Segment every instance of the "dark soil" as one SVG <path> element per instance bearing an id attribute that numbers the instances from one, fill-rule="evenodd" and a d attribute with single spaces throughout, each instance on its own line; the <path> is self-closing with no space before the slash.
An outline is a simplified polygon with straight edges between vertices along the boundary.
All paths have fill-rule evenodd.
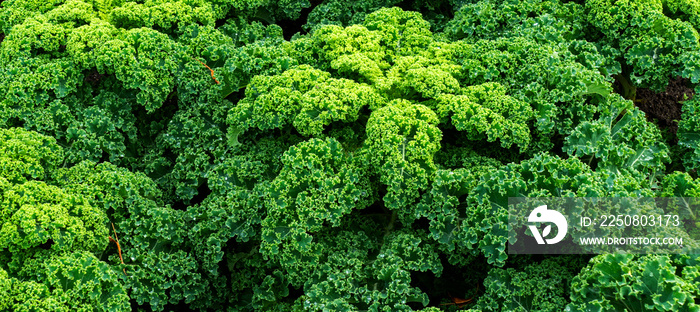
<path id="1" fill-rule="evenodd" d="M 636 99 L 635 103 L 639 109 L 645 112 L 650 120 L 656 120 L 656 124 L 663 130 L 666 130 L 671 136 L 671 144 L 677 144 L 678 140 L 676 134 L 678 127 L 678 122 L 681 118 L 682 106 L 682 102 L 692 98 L 694 94 L 693 89 L 688 86 L 689 84 L 687 79 L 677 77 L 676 79 L 672 79 L 664 92 L 657 93 L 648 89 L 638 88 L 636 92 Z"/>

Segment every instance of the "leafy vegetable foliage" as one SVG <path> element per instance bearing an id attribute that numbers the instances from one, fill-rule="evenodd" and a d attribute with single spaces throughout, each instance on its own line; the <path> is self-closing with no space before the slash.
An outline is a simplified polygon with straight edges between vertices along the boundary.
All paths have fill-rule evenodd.
<path id="1" fill-rule="evenodd" d="M 617 311 L 624 309 L 659 311 L 698 311 L 700 307 L 695 304 L 693 298 L 697 297 L 697 287 L 692 285 L 692 280 L 686 280 L 685 273 L 696 270 L 683 271 L 683 276 L 676 275 L 677 268 L 668 256 L 647 256 L 637 257 L 627 254 L 611 254 L 594 258 L 588 266 L 572 281 L 572 303 L 566 306 L 566 311 L 585 311 L 591 309 L 596 309 L 602 311 Z"/>
<path id="2" fill-rule="evenodd" d="M 432 1 L 185 0 L 179 1 L 85 0 L 51 1 L 5 0 L 0 6 L 0 186 L 0 311 L 166 310 L 184 307 L 201 311 L 432 311 L 471 308 L 489 311 L 621 310 L 697 311 L 699 264 L 695 256 L 615 255 L 587 256 L 545 257 L 509 256 L 508 197 L 697 197 L 700 188 L 696 172 L 700 149 L 696 99 L 685 100 L 678 126 L 678 147 L 667 145 L 654 121 L 635 106 L 635 89 L 640 87 L 663 88 L 670 77 L 683 76 L 694 85 L 700 81 L 698 34 L 700 7 L 693 0 L 673 1 L 444 0 Z M 669 206 L 686 227 L 700 224 L 694 202 L 679 202 Z M 637 208 L 592 209 L 591 217 L 614 213 L 646 214 L 653 211 Z M 667 164 L 683 150 L 685 171 L 667 172 Z M 451 298 L 471 298 L 470 304 L 439 305 Z M 603 237 L 620 234 L 619 228 L 598 231 Z M 695 246 L 694 233 L 684 233 L 690 247 Z"/>

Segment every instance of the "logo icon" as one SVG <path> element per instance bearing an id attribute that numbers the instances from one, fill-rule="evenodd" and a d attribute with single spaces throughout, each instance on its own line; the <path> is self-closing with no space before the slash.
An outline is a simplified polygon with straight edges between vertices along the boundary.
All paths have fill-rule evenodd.
<path id="1" fill-rule="evenodd" d="M 554 238 L 546 239 L 542 239 L 550 234 L 552 229 L 550 224 L 544 228 L 541 234 L 538 229 L 535 225 L 528 225 L 537 242 L 539 245 L 548 244 L 555 244 L 561 241 L 566 236 L 568 224 L 565 217 L 557 211 L 547 209 L 547 205 L 543 205 L 533 209 L 528 218 L 528 222 L 545 222 L 554 223 L 558 230 L 557 234 Z"/>

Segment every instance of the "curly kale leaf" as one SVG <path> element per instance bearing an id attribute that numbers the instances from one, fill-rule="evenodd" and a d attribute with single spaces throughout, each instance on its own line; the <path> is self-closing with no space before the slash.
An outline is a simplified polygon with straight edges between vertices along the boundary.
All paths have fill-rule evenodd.
<path id="1" fill-rule="evenodd" d="M 36 1 L 20 1 L 11 0 L 7 1 L 4 1 L 2 5 L 2 10 L 0 10 L 0 28 L 4 34 L 5 33 L 14 26 L 23 23 L 27 18 L 35 16 L 38 14 L 42 14 L 54 9 L 59 5 L 63 4 L 66 0 Z"/>
<path id="2" fill-rule="evenodd" d="M 699 16 L 700 10 L 700 6 L 696 0 L 682 0 L 674 1 L 664 0 L 663 3 L 665 9 L 667 10 L 666 15 L 672 18 L 674 18 L 689 22 L 697 29 L 700 29 L 700 21 Z"/>
<path id="3" fill-rule="evenodd" d="M 485 294 L 478 299 L 477 307 L 484 311 L 560 311 L 569 301 L 569 294 L 566 287 L 585 264 L 578 257 L 560 257 L 556 258 L 548 258 L 540 262 L 534 262 L 521 269 L 511 268 L 492 268 L 484 282 Z"/>
<path id="4" fill-rule="evenodd" d="M 277 137 L 273 137 L 267 134 L 255 134 L 251 133 L 243 136 L 241 142 L 236 144 L 236 149 L 226 158 L 213 166 L 208 176 L 208 185 L 214 194 L 225 194 L 228 190 L 240 187 L 251 190 L 260 183 L 275 179 L 284 166 L 282 162 L 282 156 L 290 147 L 303 141 L 303 139 L 293 135 Z"/>
<path id="5" fill-rule="evenodd" d="M 363 106 L 378 107 L 384 100 L 369 87 L 349 80 L 331 78 L 329 73 L 312 68 L 307 65 L 302 65 L 276 76 L 255 76 L 246 89 L 246 97 L 237 104 L 229 113 L 228 124 L 242 132 L 254 127 L 263 130 L 278 128 L 291 124 L 304 136 L 313 136 L 318 135 L 323 131 L 323 127 L 335 121 L 351 122 L 357 120 L 359 111 Z"/>
<path id="6" fill-rule="evenodd" d="M 192 24 L 209 25 L 213 25 L 215 21 L 215 15 L 210 4 L 204 1 L 149 1 L 144 3 L 140 3 L 132 1 L 98 0 L 95 4 L 103 4 L 100 6 L 96 6 L 104 20 L 108 21 L 116 27 L 125 29 L 146 28 L 153 28 L 165 33 L 170 33 L 184 26 Z M 118 5 L 114 2 L 124 2 Z"/>
<path id="7" fill-rule="evenodd" d="M 457 79 L 461 76 L 461 66 L 453 60 L 454 49 L 451 44 L 435 40 L 427 22 L 414 12 L 404 11 L 398 8 L 379 10 L 368 15 L 362 25 L 355 25 L 344 28 L 336 25 L 330 25 L 316 29 L 310 37 L 319 56 L 319 67 L 324 68 L 330 67 L 343 76 L 372 86 L 381 94 L 390 99 L 402 98 L 417 101 L 434 98 L 443 93 L 456 93 L 460 86 Z"/>
<path id="8" fill-rule="evenodd" d="M 362 25 L 370 31 L 377 31 L 383 39 L 383 44 L 390 55 L 403 56 L 417 55 L 423 50 L 429 47 L 433 40 L 429 23 L 422 18 L 419 12 L 405 11 L 396 7 L 391 8 L 383 8 L 374 12 L 366 17 Z"/>
<path id="9" fill-rule="evenodd" d="M 228 306 L 238 310 L 246 310 L 257 309 L 274 310 L 281 307 L 289 301 L 283 298 L 289 296 L 289 285 L 288 274 L 284 274 L 274 262 L 268 260 L 258 251 L 258 247 L 253 245 L 252 250 L 250 245 L 242 245 L 234 250 L 231 250 L 225 261 L 230 273 L 228 279 L 231 285 L 230 304 Z M 306 263 L 300 262 L 298 264 L 304 265 Z M 290 309 L 280 309 L 285 311 Z"/>
<path id="10" fill-rule="evenodd" d="M 631 85 L 625 87 L 625 93 L 633 100 L 636 87 L 647 87 L 657 90 L 663 90 L 667 84 L 669 78 L 682 74 L 689 79 L 688 68 L 698 68 L 698 56 L 691 57 L 697 50 L 700 45 L 698 32 L 691 23 L 665 15 L 671 10 L 664 9 L 663 1 L 628 1 L 596 0 L 585 2 L 585 13 L 589 24 L 594 30 L 590 36 L 598 40 L 601 45 L 605 45 L 617 51 L 612 57 L 623 64 L 624 72 L 617 79 Z M 697 75 L 692 78 L 697 81 Z"/>
<path id="11" fill-rule="evenodd" d="M 438 101 L 438 110 L 442 114 L 450 115 L 453 124 L 457 130 L 467 132 L 470 139 L 479 140 L 485 135 L 490 143 L 500 138 L 502 148 L 508 148 L 514 144 L 518 145 L 521 151 L 526 149 L 530 141 L 530 131 L 528 123 L 533 117 L 534 113 L 527 103 L 506 95 L 506 88 L 497 83 L 485 83 L 480 85 L 467 87 L 462 90 L 460 95 L 442 95 Z"/>
<path id="12" fill-rule="evenodd" d="M 329 0 L 331 1 L 324 1 L 313 8 L 308 17 L 304 28 L 308 30 L 313 31 L 325 25 L 329 25 L 348 26 L 362 23 L 369 15 L 383 8 L 390 8 L 394 6 L 400 6 L 406 10 L 421 12 L 422 18 L 430 23 L 430 27 L 435 31 L 439 31 L 443 29 L 450 18 L 454 15 L 455 11 L 465 3 L 470 1 L 460 0 L 440 0 L 436 1 L 424 0 L 413 1 L 409 4 L 396 0 L 372 0 L 355 2 L 353 1 Z"/>
<path id="13" fill-rule="evenodd" d="M 367 285 L 367 292 L 362 296 L 365 302 L 369 301 L 369 310 L 378 309 L 383 306 L 391 305 L 395 311 L 412 311 L 406 303 L 411 302 L 418 302 L 424 306 L 428 305 L 429 300 L 426 294 L 418 288 L 411 286 L 411 271 L 430 272 L 439 277 L 443 268 L 434 246 L 425 242 L 425 233 L 413 230 L 411 234 L 407 231 L 397 231 L 384 236 L 382 249 L 371 266 L 371 271 L 377 280 L 374 284 Z"/>
<path id="14" fill-rule="evenodd" d="M 475 228 L 469 227 L 466 221 L 469 212 L 467 206 L 467 196 L 479 184 L 479 177 L 497 169 L 501 166 L 494 161 L 486 159 L 482 162 L 480 156 L 472 159 L 478 161 L 462 168 L 451 170 L 437 170 L 430 190 L 421 197 L 421 201 L 412 208 L 416 218 L 423 217 L 429 219 L 429 237 L 439 243 L 439 248 L 448 255 L 448 262 L 465 264 L 470 261 L 475 252 L 469 252 L 477 242 L 479 233 Z"/>
<path id="15" fill-rule="evenodd" d="M 260 191 L 256 189 L 252 191 L 232 188 L 228 190 L 226 194 L 218 194 L 218 196 L 209 196 L 202 204 L 189 208 L 185 217 L 193 222 L 190 231 L 189 240 L 193 246 L 194 253 L 199 259 L 202 267 L 214 276 L 219 276 L 218 266 L 224 257 L 227 242 L 233 239 L 241 243 L 245 243 L 255 238 L 260 232 L 260 225 L 265 212 L 262 201 L 258 195 Z"/>
<path id="16" fill-rule="evenodd" d="M 295 20 L 299 18 L 302 10 L 311 6 L 310 0 L 284 0 L 280 1 L 258 0 L 237 0 L 233 1 L 216 0 L 211 1 L 215 11 L 222 13 L 216 15 L 220 19 L 224 18 L 229 14 L 234 16 L 241 15 L 251 20 L 261 20 L 270 24 L 286 19 Z"/>
<path id="17" fill-rule="evenodd" d="M 124 287 L 118 277 L 122 272 L 112 270 L 108 264 L 97 259 L 93 254 L 85 252 L 76 252 L 68 254 L 52 257 L 45 262 L 41 271 L 37 272 L 39 276 L 38 280 L 51 289 L 53 295 L 65 300 L 67 308 L 73 311 L 87 307 L 91 311 L 131 311 L 130 300 Z"/>
<path id="18" fill-rule="evenodd" d="M 102 74 L 114 74 L 119 81 L 123 83 L 125 88 L 139 91 L 136 95 L 136 102 L 145 107 L 148 112 L 153 112 L 164 102 L 166 97 L 171 91 L 175 84 L 174 74 L 177 69 L 176 46 L 166 35 L 152 30 L 147 30 L 143 28 L 129 31 L 108 41 L 103 44 L 90 49 L 85 44 L 78 42 L 72 43 L 71 49 L 76 59 L 94 66 Z M 82 40 L 87 40 L 83 36 Z"/>
<path id="19" fill-rule="evenodd" d="M 2 90 L 6 95 L 3 101 L 8 107 L 3 110 L 3 122 L 7 122 L 8 114 L 13 117 L 19 117 L 33 106 L 57 98 L 63 98 L 75 91 L 82 83 L 82 68 L 73 59 L 66 57 L 65 47 L 72 29 L 64 25 L 57 25 L 48 21 L 42 15 L 35 18 L 31 18 L 22 24 L 13 27 L 4 40 L 0 50 L 0 58 L 2 62 Z"/>
<path id="20" fill-rule="evenodd" d="M 101 208 L 109 212 L 118 236 L 125 264 L 122 268 L 128 276 L 124 284 L 132 299 L 139 304 L 148 303 L 154 311 L 162 310 L 167 303 L 175 304 L 184 301 L 194 306 L 204 301 L 215 306 L 214 296 L 226 296 L 227 292 L 212 285 L 221 282 L 222 277 L 210 273 L 217 263 L 206 262 L 217 258 L 211 252 L 215 244 L 214 237 L 201 237 L 209 232 L 200 233 L 199 229 L 206 226 L 224 228 L 223 224 L 207 220 L 215 218 L 201 216 L 201 211 L 195 210 L 185 212 L 162 206 L 162 193 L 153 181 L 141 173 L 134 173 L 107 163 L 96 164 L 91 162 L 83 162 L 73 167 L 59 170 L 54 175 L 55 180 L 63 189 L 86 196 L 92 206 Z M 116 251 L 109 256 L 109 262 L 117 266 L 120 261 Z M 106 236 L 114 234 L 105 227 L 105 231 L 100 238 L 101 242 L 107 243 Z M 212 208 L 210 214 L 221 216 L 220 211 Z M 108 224 L 107 219 L 101 222 Z M 224 242 L 228 240 L 226 235 Z M 198 216 L 200 221 L 196 222 Z"/>
<path id="21" fill-rule="evenodd" d="M 160 203 L 162 193 L 157 187 L 154 182 L 142 173 L 132 172 L 124 168 L 120 168 L 110 163 L 95 163 L 86 161 L 69 168 L 62 168 L 55 171 L 52 177 L 56 184 L 64 189 L 85 196 L 93 206 L 98 207 L 110 213 L 110 217 L 113 221 L 120 222 L 133 214 L 137 214 L 140 211 L 131 211 L 135 208 L 130 205 L 141 200 L 152 200 Z"/>
<path id="22" fill-rule="evenodd" d="M 47 14 L 28 19 L 8 33 L 0 50 L 3 67 L 0 88 L 9 95 L 0 103 L 0 124 L 6 126 L 20 126 L 53 136 L 66 148 L 66 161 L 73 164 L 86 159 L 96 161 L 106 158 L 117 164 L 126 157 L 131 163 L 139 155 L 143 142 L 139 142 L 139 135 L 149 136 L 137 130 L 139 110 L 154 111 L 160 107 L 174 86 L 174 74 L 176 69 L 173 42 L 163 34 L 143 29 L 124 31 L 98 19 L 92 19 L 89 24 L 81 25 L 50 20 Z"/>
<path id="23" fill-rule="evenodd" d="M 584 63 L 564 45 L 552 44 L 543 44 L 524 37 L 515 37 L 490 40 L 481 40 L 471 44 L 460 41 L 456 48 L 455 56 L 463 65 L 463 74 L 459 84 L 475 86 L 488 82 L 498 83 L 507 88 L 509 96 L 530 106 L 529 110 L 533 112 L 534 130 L 531 134 L 530 148 L 526 151 L 529 156 L 553 149 L 558 136 L 566 136 L 571 132 L 573 127 L 583 121 L 592 119 L 598 109 L 596 105 L 589 105 L 598 98 L 607 96 L 612 89 L 606 77 L 600 74 L 601 64 L 590 64 Z M 528 109 L 518 113 L 525 115 Z M 593 51 L 596 56 L 600 53 Z"/>
<path id="24" fill-rule="evenodd" d="M 0 173 L 2 193 L 0 197 L 0 250 L 10 251 L 15 261 L 22 261 L 22 257 L 30 257 L 45 245 L 50 249 L 56 251 L 67 251 L 80 250 L 97 252 L 105 249 L 107 242 L 104 238 L 107 234 L 105 211 L 91 204 L 86 197 L 70 190 L 52 185 L 40 180 L 48 181 L 50 177 L 46 170 L 56 170 L 57 165 L 62 161 L 62 151 L 51 138 L 21 129 L 0 129 L 0 148 L 3 152 L 1 159 L 6 165 Z"/>
<path id="25" fill-rule="evenodd" d="M 663 177 L 661 184 L 661 190 L 657 193 L 662 197 L 673 197 L 668 201 L 671 207 L 667 207 L 669 213 L 677 214 L 682 219 L 688 219 L 695 222 L 696 228 L 700 223 L 698 219 L 700 204 L 697 199 L 700 195 L 700 180 L 692 178 L 688 173 L 682 172 L 674 172 Z"/>
<path id="26" fill-rule="evenodd" d="M 582 33 L 583 6 L 574 2 L 564 3 L 557 1 L 540 0 L 536 1 L 514 1 L 487 0 L 468 3 L 455 12 L 455 17 L 446 24 L 445 33 L 454 39 L 465 39 L 471 41 L 475 41 L 479 39 L 495 39 L 501 37 L 527 37 L 542 42 L 563 42 L 581 37 Z"/>
<path id="27" fill-rule="evenodd" d="M 62 150 L 53 139 L 24 129 L 0 129 L 0 147 L 3 151 L 2 161 L 8 164 L 0 174 L 0 257 L 4 260 L 1 267 L 8 270 L 12 277 L 9 281 L 15 291 L 4 293 L 10 296 L 4 304 L 0 298 L 0 305 L 10 310 L 69 311 L 80 308 L 102 311 L 126 311 L 130 309 L 129 298 L 117 278 L 117 273 L 110 268 L 108 264 L 97 259 L 93 253 L 103 253 L 108 243 L 107 212 L 92 198 L 102 198 L 101 192 L 83 192 L 71 187 L 51 185 L 58 171 L 75 169 L 58 169 L 57 165 L 62 161 Z"/>
<path id="28" fill-rule="evenodd" d="M 384 8 L 369 14 L 361 25 L 347 27 L 331 26 L 320 28 L 313 33 L 312 38 L 321 45 L 321 58 L 330 61 L 337 59 L 344 55 L 363 54 L 370 56 L 381 64 L 385 64 L 392 61 L 393 56 L 407 56 L 420 55 L 421 51 L 429 47 L 433 40 L 429 25 L 417 12 L 406 11 L 396 8 Z"/>
<path id="29" fill-rule="evenodd" d="M 484 168 L 499 168 L 503 166 L 502 162 L 494 158 L 482 155 L 476 152 L 472 147 L 466 146 L 455 146 L 445 143 L 442 149 L 435 154 L 435 161 L 439 168 L 459 169 L 462 168 L 470 168 L 474 167 L 479 169 Z"/>
<path id="30" fill-rule="evenodd" d="M 375 173 L 379 175 L 381 183 L 387 187 L 384 203 L 387 207 L 403 214 L 402 208 L 414 202 L 429 186 L 436 169 L 433 159 L 434 154 L 439 150 L 442 133 L 437 126 L 438 118 L 432 110 L 420 104 L 413 104 L 405 100 L 394 100 L 384 107 L 373 112 L 367 123 L 367 139 L 365 144 L 368 149 L 369 162 Z"/>
<path id="31" fill-rule="evenodd" d="M 188 25 L 177 43 L 184 45 L 189 54 L 194 55 L 212 69 L 219 84 L 215 82 L 207 68 L 190 57 L 179 68 L 176 90 L 169 97 L 170 106 L 162 109 L 175 112 L 165 125 L 165 130 L 155 140 L 155 147 L 149 151 L 148 157 L 156 161 L 143 168 L 174 200 L 187 201 L 194 197 L 207 182 L 209 170 L 231 155 L 234 146 L 238 146 L 238 138 L 241 130 L 227 126 L 226 118 L 242 94 L 239 90 L 247 86 L 255 75 L 278 75 L 298 63 L 291 55 L 291 44 L 282 39 L 281 30 L 275 25 L 264 27 L 258 23 L 250 23 L 232 20 L 223 25 L 221 31 L 210 26 Z"/>
<path id="32" fill-rule="evenodd" d="M 246 98 L 242 100 L 229 112 L 228 123 L 241 132 L 254 127 L 264 130 L 279 128 L 292 123 L 301 110 L 301 97 L 315 86 L 330 78 L 330 74 L 310 67 L 301 65 L 298 69 L 286 71 L 280 75 L 272 76 L 255 76 L 246 89 Z"/>
<path id="33" fill-rule="evenodd" d="M 254 75 L 273 75 L 278 74 L 301 63 L 297 58 L 293 56 L 292 44 L 282 39 L 281 29 L 277 27 L 268 26 L 265 37 L 261 40 L 248 44 L 236 49 L 233 53 L 229 53 L 223 66 L 222 82 L 224 86 L 221 93 L 225 97 L 247 86 Z M 236 36 L 239 32 L 244 32 L 245 30 L 236 30 Z M 239 36 L 246 35 L 244 33 Z"/>
<path id="34" fill-rule="evenodd" d="M 394 58 L 394 64 L 386 73 L 386 79 L 377 81 L 377 87 L 390 98 L 402 98 L 411 100 L 415 100 L 436 98 L 442 94 L 453 94 L 459 92 L 460 88 L 459 82 L 455 77 L 460 75 L 460 66 L 444 60 L 444 57 L 424 53 L 429 55 L 411 56 L 403 56 Z M 432 48 L 435 49 L 441 48 L 448 49 L 452 48 L 448 45 L 440 45 L 436 43 L 437 47 Z"/>
<path id="35" fill-rule="evenodd" d="M 95 69 L 100 75 L 114 75 L 124 89 L 136 91 L 136 102 L 145 107 L 148 112 L 152 112 L 162 104 L 175 85 L 175 75 L 182 57 L 178 55 L 178 47 L 168 36 L 154 30 L 143 28 L 128 30 L 123 30 L 101 21 L 97 20 L 88 25 L 72 29 L 66 40 L 66 50 L 71 60 L 80 65 L 84 69 Z"/>
<path id="36" fill-rule="evenodd" d="M 661 184 L 660 197 L 700 197 L 700 181 L 691 177 L 688 173 L 682 172 L 674 172 L 665 176 L 664 176 Z"/>
<path id="37" fill-rule="evenodd" d="M 107 236 L 106 215 L 104 211 L 90 205 L 86 198 L 66 192 L 57 187 L 49 185 L 40 181 L 30 181 L 23 184 L 16 185 L 6 190 L 1 197 L 0 232 L 0 249 L 5 249 L 18 256 L 22 254 L 29 255 L 39 249 L 45 244 L 49 243 L 52 250 L 60 251 L 81 250 L 96 252 L 106 249 L 107 240 L 103 239 Z"/>
<path id="38" fill-rule="evenodd" d="M 213 292 L 209 283 L 216 281 L 205 279 L 206 274 L 201 268 L 200 260 L 191 252 L 191 244 L 188 240 L 190 226 L 184 211 L 175 210 L 167 206 L 163 207 L 148 199 L 139 198 L 128 205 L 131 217 L 115 224 L 119 237 L 124 261 L 126 265 L 122 266 L 128 275 L 124 280 L 124 286 L 128 289 L 130 298 L 140 305 L 148 304 L 153 311 L 162 311 L 166 304 L 191 303 Z M 118 263 L 120 259 L 113 255 L 112 260 Z"/>
<path id="39" fill-rule="evenodd" d="M 628 309 L 650 311 L 699 311 L 700 307 L 694 302 L 694 298 L 698 296 L 697 289 L 687 280 L 681 276 L 676 275 L 677 268 L 667 256 L 648 255 L 639 257 L 629 254 L 610 254 L 598 256 L 592 259 L 589 265 L 576 276 L 571 284 L 571 303 L 566 307 L 566 311 L 587 311 L 593 309 L 601 311 L 616 311 Z"/>
<path id="40" fill-rule="evenodd" d="M 194 98 L 200 101 L 218 101 L 247 86 L 251 78 L 257 75 L 276 75 L 300 63 L 293 55 L 293 45 L 289 42 L 284 40 L 281 28 L 275 24 L 264 26 L 258 22 L 249 22 L 239 17 L 239 19 L 229 19 L 222 27 L 204 26 L 194 24 L 188 25 L 182 29 L 182 33 L 178 38 L 178 43 L 187 47 L 187 53 L 192 56 L 200 56 L 205 59 L 208 66 L 214 70 L 216 79 L 220 82 L 218 92 L 211 93 L 212 99 L 201 93 L 209 93 L 210 90 L 201 90 L 206 86 L 212 86 L 215 82 L 210 75 L 202 75 L 206 70 L 199 62 L 191 62 L 192 67 L 180 68 L 182 77 L 188 77 L 178 82 L 178 98 L 184 102 L 192 103 Z"/>
<path id="41" fill-rule="evenodd" d="M 266 201 L 267 214 L 262 223 L 263 250 L 266 254 L 275 255 L 280 252 L 279 243 L 284 242 L 292 242 L 289 248 L 303 252 L 308 252 L 308 245 L 314 238 L 309 234 L 318 231 L 328 222 L 332 226 L 338 226 L 341 218 L 355 209 L 362 209 L 368 205 L 371 192 L 368 188 L 369 181 L 366 175 L 359 170 L 345 154 L 338 140 L 330 138 L 325 140 L 313 139 L 293 146 L 281 157 L 284 166 L 278 176 L 270 183 L 269 196 Z"/>
<path id="42" fill-rule="evenodd" d="M 282 262 L 293 285 L 302 284 L 305 295 L 300 297 L 306 311 L 322 311 L 326 308 L 342 311 L 371 310 L 383 311 L 389 307 L 393 311 L 411 311 L 412 303 L 419 303 L 425 306 L 428 302 L 428 297 L 421 289 L 412 285 L 412 272 L 429 272 L 439 276 L 442 272 L 442 266 L 433 245 L 428 243 L 424 233 L 413 231 L 397 231 L 389 233 L 375 230 L 377 225 L 367 221 L 360 217 L 354 216 L 344 220 L 342 228 L 326 228 L 316 234 L 310 248 L 313 252 L 304 255 L 288 254 L 289 265 Z M 293 259 L 300 259 L 292 263 Z M 306 259 L 314 261 L 300 261 Z"/>
<path id="43" fill-rule="evenodd" d="M 318 57 L 325 67 L 332 67 L 342 73 L 354 74 L 359 79 L 354 79 L 363 82 L 377 82 L 384 77 L 383 71 L 391 67 L 387 60 L 388 54 L 382 42 L 383 38 L 379 32 L 372 32 L 363 26 L 357 25 L 345 28 L 333 25 L 329 25 L 316 30 L 311 36 L 311 43 L 318 52 Z"/>
<path id="44" fill-rule="evenodd" d="M 9 276 L 7 272 L 0 268 L 0 290 L 2 290 L 0 297 L 0 309 L 7 311 L 34 311 L 47 312 L 51 311 L 62 312 L 66 312 L 71 311 L 64 299 L 58 296 L 53 296 L 50 290 L 46 285 L 32 281 L 26 281 Z"/>
<path id="45" fill-rule="evenodd" d="M 644 113 L 633 106 L 633 102 L 622 99 L 619 95 L 611 95 L 607 100 L 601 104 L 601 115 L 599 120 L 585 121 L 578 125 L 566 139 L 564 147 L 564 151 L 571 155 L 587 160 L 590 165 L 595 159 L 597 167 L 615 171 L 631 170 L 644 172 L 650 175 L 656 172 L 663 171 L 665 162 L 669 162 L 668 147 L 663 143 L 659 129 L 648 122 Z"/>
<path id="46" fill-rule="evenodd" d="M 688 151 L 684 156 L 683 162 L 686 169 L 691 170 L 697 169 L 700 165 L 700 101 L 696 100 L 689 100 L 682 103 L 682 116 L 678 126 L 678 131 L 677 133 L 680 145 L 688 149 Z"/>
<path id="47" fill-rule="evenodd" d="M 48 177 L 50 173 L 56 169 L 63 159 L 63 151 L 56 143 L 55 139 L 19 128 L 13 128 L 11 129 L 0 129 L 0 169 L 0 175 L 12 183 L 20 184 L 25 182 L 29 179 L 43 180 Z"/>
<path id="48" fill-rule="evenodd" d="M 545 0 L 529 1 L 518 1 L 484 0 L 467 4 L 463 6 L 455 13 L 455 17 L 447 23 L 445 33 L 449 38 L 465 40 L 474 44 L 484 39 L 491 40 L 525 38 L 543 45 L 556 45 L 573 53 L 578 62 L 590 69 L 597 69 L 604 77 L 621 73 L 620 62 L 614 58 L 620 52 L 610 47 L 597 45 L 594 41 L 586 37 L 589 29 L 584 6 L 578 3 Z"/>
<path id="49" fill-rule="evenodd" d="M 318 255 L 314 258 L 316 265 L 284 266 L 287 270 L 290 280 L 293 284 L 303 286 L 306 298 L 305 303 L 305 310 L 314 311 L 322 310 L 324 306 L 337 310 L 355 310 L 365 305 L 361 297 L 371 276 L 367 273 L 366 263 L 370 261 L 371 253 L 377 242 L 375 238 L 362 231 L 354 231 L 335 228 L 328 228 L 315 235 L 314 248 Z"/>
<path id="50" fill-rule="evenodd" d="M 268 191 L 270 181 L 275 178 L 283 166 L 281 159 L 290 144 L 287 140 L 276 138 L 260 139 L 256 144 L 242 144 L 236 153 L 218 164 L 210 171 L 207 182 L 212 192 L 201 204 L 190 206 L 183 217 L 188 221 L 187 247 L 197 261 L 203 277 L 198 283 L 206 285 L 205 291 L 196 295 L 196 299 L 190 303 L 190 307 L 218 307 L 233 306 L 248 307 L 249 303 L 258 308 L 272 308 L 263 304 L 286 296 L 286 278 L 279 279 L 279 274 L 269 277 L 264 272 L 275 267 L 269 262 L 259 259 L 261 224 L 266 212 L 264 200 Z M 229 271 L 222 270 L 222 264 L 230 264 Z M 271 287 L 276 290 L 271 293 L 266 288 Z"/>
<path id="51" fill-rule="evenodd" d="M 339 0 L 332 0 L 326 1 L 314 7 L 307 17 L 307 22 L 303 27 L 309 30 L 316 29 L 324 25 L 329 25 L 348 26 L 356 24 L 361 24 L 367 15 L 381 8 L 390 7 L 401 1 L 395 0 L 375 0 L 356 2 L 351 2 Z"/>

